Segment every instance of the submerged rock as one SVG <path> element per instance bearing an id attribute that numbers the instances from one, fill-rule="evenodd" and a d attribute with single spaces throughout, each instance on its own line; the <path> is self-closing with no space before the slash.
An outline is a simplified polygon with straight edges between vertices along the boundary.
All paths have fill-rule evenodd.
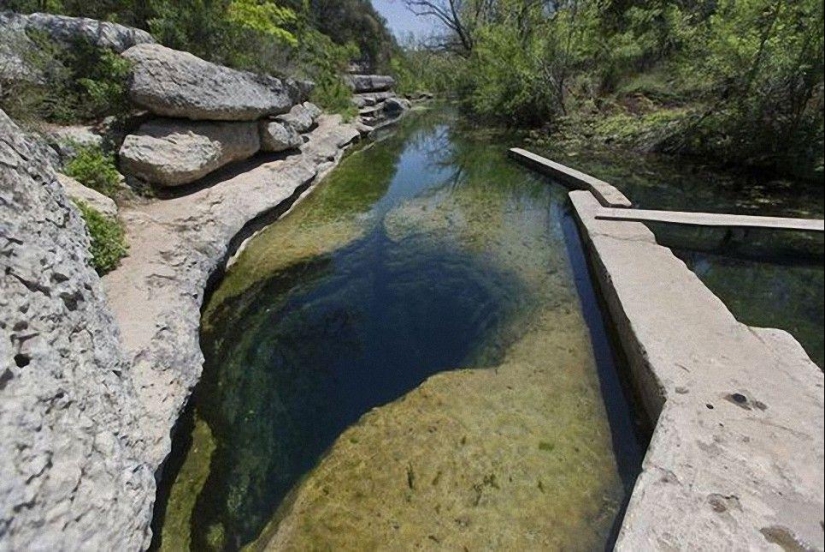
<path id="1" fill-rule="evenodd" d="M 158 45 L 143 44 L 128 50 L 122 55 L 134 63 L 133 76 L 129 86 L 130 97 L 134 103 L 158 115 L 199 120 L 242 121 L 254 120 L 265 116 L 285 113 L 306 94 L 295 80 L 288 84 L 276 78 L 232 69 L 211 63 L 186 52 L 177 51 Z"/>
<path id="2" fill-rule="evenodd" d="M 384 104 L 384 113 L 389 116 L 396 116 L 410 109 L 412 106 L 409 100 L 394 97 L 386 100 Z"/>
<path id="3" fill-rule="evenodd" d="M 245 159 L 255 154 L 260 148 L 257 122 L 197 122 L 158 120 L 142 125 L 137 133 L 127 136 L 120 150 L 120 164 L 124 173 L 150 183 L 168 186 L 176 186 L 190 183 L 231 162 Z"/>
<path id="4" fill-rule="evenodd" d="M 90 266 L 89 239 L 83 221 L 66 196 L 50 166 L 37 154 L 40 149 L 0 110 L 0 318 L 0 550 L 139 550 L 148 546 L 148 532 L 155 489 L 154 471 L 144 461 L 143 410 L 134 392 L 129 365 L 121 353 L 117 327 L 104 300 L 99 278 Z"/>

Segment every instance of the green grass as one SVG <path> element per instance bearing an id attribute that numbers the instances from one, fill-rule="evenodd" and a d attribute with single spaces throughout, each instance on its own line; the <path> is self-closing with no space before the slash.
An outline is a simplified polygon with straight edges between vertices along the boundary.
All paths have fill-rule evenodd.
<path id="1" fill-rule="evenodd" d="M 102 275 L 112 270 L 118 266 L 121 259 L 127 255 L 128 246 L 126 242 L 125 231 L 118 221 L 105 216 L 82 201 L 75 202 L 85 221 L 91 237 L 91 243 L 92 265 L 98 273 Z"/>
<path id="2" fill-rule="evenodd" d="M 85 186 L 95 190 L 109 197 L 114 197 L 119 187 L 120 176 L 115 164 L 114 156 L 103 152 L 99 147 L 78 147 L 76 156 L 66 165 L 66 175 L 72 177 Z"/>

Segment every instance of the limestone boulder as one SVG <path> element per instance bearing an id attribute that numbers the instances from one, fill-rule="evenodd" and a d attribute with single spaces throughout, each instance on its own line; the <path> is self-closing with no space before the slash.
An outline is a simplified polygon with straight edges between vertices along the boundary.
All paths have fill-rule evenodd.
<path id="1" fill-rule="evenodd" d="M 266 120 L 259 123 L 260 138 L 262 151 L 271 152 L 280 152 L 300 147 L 303 143 L 301 136 L 292 126 L 279 121 L 270 121 Z"/>
<path id="2" fill-rule="evenodd" d="M 26 17 L 12 12 L 0 12 L 0 86 L 4 82 L 42 83 L 44 79 L 43 71 L 35 66 L 31 62 L 29 53 L 37 50 L 36 46 L 26 34 Z"/>
<path id="3" fill-rule="evenodd" d="M 85 186 L 73 178 L 57 173 L 57 179 L 68 197 L 77 202 L 81 202 L 91 207 L 100 213 L 110 218 L 116 218 L 118 211 L 117 206 L 112 199 L 101 193 Z"/>
<path id="4" fill-rule="evenodd" d="M 155 44 L 155 39 L 148 32 L 138 29 L 114 23 L 79 17 L 72 17 L 43 13 L 34 13 L 25 17 L 27 30 L 41 32 L 56 42 L 66 47 L 71 47 L 79 40 L 85 40 L 94 45 L 101 48 L 106 48 L 120 53 L 138 44 Z"/>
<path id="5" fill-rule="evenodd" d="M 318 119 L 323 113 L 322 109 L 316 105 L 310 102 L 306 102 L 302 105 L 307 111 L 314 122 L 318 120 Z"/>
<path id="6" fill-rule="evenodd" d="M 130 98 L 137 105 L 161 116 L 199 120 L 234 121 L 252 121 L 266 116 L 287 113 L 302 93 L 295 82 L 287 83 L 273 77 L 235 70 L 208 62 L 189 53 L 177 51 L 155 44 L 142 44 L 127 50 L 123 55 L 134 64 L 129 89 Z"/>
<path id="7" fill-rule="evenodd" d="M 40 148 L 0 110 L 0 358 L 0 550 L 141 550 L 149 546 L 149 527 L 155 492 L 154 469 L 145 462 L 144 411 L 134 389 L 130 364 L 121 351 L 117 326 L 106 303 L 99 277 L 90 266 L 89 239 L 83 220 L 66 196 L 50 166 L 39 155 Z"/>
<path id="8" fill-rule="evenodd" d="M 380 92 L 392 89 L 396 83 L 394 77 L 383 75 L 348 75 L 345 79 L 346 84 L 357 94 L 372 92 Z"/>
<path id="9" fill-rule="evenodd" d="M 311 81 L 288 78 L 284 82 L 292 100 L 292 104 L 295 105 L 307 102 L 315 88 L 315 83 Z"/>
<path id="10" fill-rule="evenodd" d="M 306 133 L 312 128 L 315 122 L 311 111 L 302 105 L 295 105 L 287 114 L 278 116 L 277 120 L 285 125 L 289 126 L 299 133 Z"/>
<path id="11" fill-rule="evenodd" d="M 121 171 L 125 174 L 153 184 L 168 186 L 177 186 L 191 183 L 232 162 L 245 159 L 255 154 L 261 148 L 257 122 L 196 122 L 176 120 L 157 120 L 145 124 L 135 133 L 126 137 L 119 151 Z"/>

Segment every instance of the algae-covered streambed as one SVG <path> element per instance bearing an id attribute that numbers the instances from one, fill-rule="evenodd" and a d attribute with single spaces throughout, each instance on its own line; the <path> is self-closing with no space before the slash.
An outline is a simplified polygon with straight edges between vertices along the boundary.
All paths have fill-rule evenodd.
<path id="1" fill-rule="evenodd" d="M 177 434 L 156 519 L 160 549 L 383 550 L 600 550 L 608 543 L 640 463 L 640 452 L 627 407 L 598 334 L 602 333 L 564 191 L 505 160 L 506 146 L 494 136 L 464 129 L 449 111 L 439 110 L 410 117 L 391 135 L 348 157 L 307 200 L 252 240 L 204 307 L 201 341 L 206 360 L 203 376 Z"/>

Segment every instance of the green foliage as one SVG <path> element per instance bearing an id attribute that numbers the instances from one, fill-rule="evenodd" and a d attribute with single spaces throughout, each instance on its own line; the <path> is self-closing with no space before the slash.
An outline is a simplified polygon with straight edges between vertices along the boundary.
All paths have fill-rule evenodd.
<path id="1" fill-rule="evenodd" d="M 457 25 L 449 26 L 441 46 L 461 45 L 453 52 L 428 54 L 442 60 L 456 60 L 459 67 L 433 64 L 424 54 L 407 52 L 403 83 L 437 80 L 416 68 L 417 59 L 426 59 L 430 67 L 444 71 L 443 80 L 459 98 L 463 107 L 478 115 L 521 126 L 556 127 L 555 122 L 580 110 L 585 117 L 614 117 L 606 126 L 625 118 L 630 127 L 619 135 L 640 137 L 645 149 L 709 156 L 734 163 L 766 167 L 821 178 L 823 142 L 823 26 L 822 0 L 556 0 L 548 5 L 527 0 L 496 0 L 450 4 L 460 8 Z M 445 6 L 440 0 L 417 0 Z"/>
<path id="2" fill-rule="evenodd" d="M 115 164 L 114 156 L 104 153 L 101 149 L 94 147 L 81 147 L 77 149 L 77 155 L 66 165 L 66 174 L 82 184 L 112 198 L 116 193 L 118 188 L 120 177 Z"/>
<path id="3" fill-rule="evenodd" d="M 23 120 L 45 120 L 62 123 L 76 123 L 100 119 L 107 116 L 121 116 L 130 109 L 125 84 L 130 71 L 130 62 L 110 50 L 98 48 L 84 40 L 79 40 L 69 49 L 59 46 L 43 33 L 29 32 L 29 38 L 39 47 L 25 53 L 25 61 L 44 76 L 44 84 L 17 82 L 10 83 L 0 96 L 0 106 L 14 117 Z"/>
<path id="4" fill-rule="evenodd" d="M 97 119 L 111 115 L 120 116 L 128 112 L 130 106 L 125 85 L 131 70 L 131 62 L 109 50 L 95 48 L 87 43 L 81 43 L 72 51 L 71 68 L 77 87 L 71 88 L 75 95 L 75 112 L 79 118 L 88 120 Z"/>
<path id="5" fill-rule="evenodd" d="M 343 114 L 347 118 L 354 116 L 357 112 L 351 103 L 352 92 L 344 83 L 341 76 L 351 59 L 359 54 L 356 46 L 352 43 L 343 46 L 336 44 L 327 36 L 317 31 L 308 30 L 303 33 L 299 58 L 307 77 L 314 81 L 316 85 L 311 100 L 329 111 Z"/>
<path id="6" fill-rule="evenodd" d="M 118 221 L 108 218 L 81 201 L 75 202 L 85 221 L 90 234 L 91 242 L 92 265 L 99 274 L 105 274 L 118 266 L 121 259 L 127 255 L 128 251 L 124 229 Z"/>

